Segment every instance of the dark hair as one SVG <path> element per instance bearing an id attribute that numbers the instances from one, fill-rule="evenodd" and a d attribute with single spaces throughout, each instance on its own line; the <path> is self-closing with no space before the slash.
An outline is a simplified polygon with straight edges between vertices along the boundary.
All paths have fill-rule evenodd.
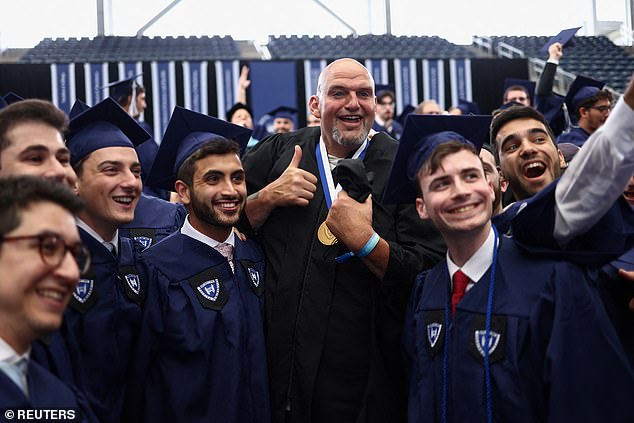
<path id="1" fill-rule="evenodd" d="M 49 125 L 58 131 L 62 136 L 68 127 L 68 118 L 65 113 L 58 108 L 51 102 L 37 99 L 28 99 L 11 104 L 0 111 L 0 152 L 7 148 L 10 142 L 6 134 L 17 125 L 27 122 L 40 122 Z"/>
<path id="2" fill-rule="evenodd" d="M 384 89 L 379 91 L 376 95 L 377 99 L 377 103 L 380 103 L 382 99 L 386 97 L 390 97 L 392 101 L 395 101 L 395 93 L 392 91 L 388 89 Z"/>
<path id="3" fill-rule="evenodd" d="M 516 84 L 517 85 L 512 85 L 507 88 L 504 92 L 503 97 L 503 102 L 506 103 L 508 94 L 511 91 L 523 91 L 529 99 L 530 95 L 526 87 L 522 85 Z"/>
<path id="4" fill-rule="evenodd" d="M 210 155 L 222 155 L 230 153 L 233 153 L 240 156 L 240 147 L 238 143 L 232 140 L 222 137 L 218 137 L 216 138 L 211 138 L 189 156 L 179 168 L 177 178 L 185 183 L 189 187 L 191 188 L 193 184 L 193 178 L 196 168 L 196 162 Z"/>
<path id="5" fill-rule="evenodd" d="M 22 211 L 26 209 L 32 204 L 40 202 L 50 202 L 58 205 L 65 209 L 74 215 L 76 215 L 83 209 L 84 205 L 83 201 L 68 187 L 64 184 L 43 179 L 35 176 L 26 175 L 24 176 L 13 176 L 0 178 L 0 236 L 4 236 L 19 226 L 21 222 Z"/>
<path id="6" fill-rule="evenodd" d="M 233 116 L 238 110 L 242 110 L 243 109 L 247 111 L 252 118 L 253 118 L 253 114 L 251 109 L 246 105 L 240 102 L 236 102 L 226 113 L 226 121 L 231 122 L 231 120 Z"/>
<path id="7" fill-rule="evenodd" d="M 500 164 L 499 149 L 496 140 L 497 135 L 501 128 L 508 123 L 514 120 L 521 119 L 533 119 L 543 124 L 544 125 L 552 143 L 556 146 L 556 138 L 553 132 L 545 118 L 542 114 L 531 107 L 527 106 L 513 106 L 501 111 L 493 117 L 490 128 L 490 143 L 493 148 L 493 152 L 496 162 Z"/>
<path id="8" fill-rule="evenodd" d="M 417 181 L 416 186 L 417 196 L 421 198 L 422 194 L 420 186 L 420 179 L 422 175 L 430 175 L 436 172 L 441 166 L 442 161 L 448 156 L 463 151 L 467 151 L 472 152 L 475 156 L 479 158 L 475 148 L 472 144 L 458 141 L 449 141 L 441 144 L 436 147 L 428 158 L 422 164 L 416 178 Z"/>
<path id="9" fill-rule="evenodd" d="M 599 91 L 594 95 L 584 100 L 577 105 L 573 113 L 577 119 L 580 117 L 579 109 L 584 108 L 588 108 L 594 106 L 595 103 L 602 100 L 608 100 L 611 104 L 615 99 L 610 91 L 604 89 Z"/>

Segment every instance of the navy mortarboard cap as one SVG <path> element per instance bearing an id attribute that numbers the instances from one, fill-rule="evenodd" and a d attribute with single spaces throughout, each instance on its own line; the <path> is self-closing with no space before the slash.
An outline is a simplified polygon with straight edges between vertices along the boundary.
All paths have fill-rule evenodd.
<path id="1" fill-rule="evenodd" d="M 536 82 L 524 79 L 506 78 L 504 81 L 503 93 L 505 93 L 508 88 L 518 85 L 523 87 L 527 91 L 531 101 L 534 99 L 534 95 L 536 86 Z"/>
<path id="2" fill-rule="evenodd" d="M 413 113 L 416 108 L 412 104 L 408 104 L 404 106 L 402 111 L 396 119 L 402 126 L 404 126 L 406 119 L 409 114 Z"/>
<path id="3" fill-rule="evenodd" d="M 89 105 L 82 101 L 77 99 L 71 108 L 70 112 L 69 113 L 69 118 L 72 119 L 81 113 L 91 108 L 90 107 Z"/>
<path id="4" fill-rule="evenodd" d="M 522 107 L 526 107 L 526 106 L 520 103 L 513 101 L 502 104 L 497 110 L 497 112 L 508 109 L 508 108 L 516 106 Z M 496 113 L 495 111 L 494 114 Z"/>
<path id="5" fill-rule="evenodd" d="M 294 108 L 285 106 L 280 106 L 273 110 L 268 113 L 275 119 L 276 118 L 284 118 L 294 120 L 296 114 L 297 114 L 298 110 Z"/>
<path id="6" fill-rule="evenodd" d="M 564 97 L 555 93 L 545 96 L 537 96 L 536 101 L 536 109 L 544 115 L 555 136 L 557 136 L 563 132 L 569 125 L 569 119 L 567 113 L 564 113 L 563 107 L 564 101 Z"/>
<path id="7" fill-rule="evenodd" d="M 574 144 L 565 142 L 566 143 L 559 143 L 557 144 L 557 148 L 561 151 L 564 157 L 564 159 L 567 163 L 571 161 L 579 150 L 580 150 L 580 147 Z"/>
<path id="8" fill-rule="evenodd" d="M 241 152 L 244 152 L 251 135 L 252 130 L 213 117 L 188 110 L 177 106 L 174 110 L 169 122 L 164 136 L 147 179 L 147 186 L 173 191 L 179 169 L 188 157 L 206 143 L 220 137 L 236 141 L 240 146 Z"/>
<path id="9" fill-rule="evenodd" d="M 575 113 L 581 103 L 597 94 L 605 85 L 605 83 L 591 78 L 579 75 L 575 79 L 570 86 L 564 100 L 570 113 Z"/>
<path id="10" fill-rule="evenodd" d="M 458 105 L 457 107 L 462 111 L 463 115 L 475 114 L 474 115 L 480 114 L 480 110 L 478 105 L 477 103 L 468 101 L 463 99 L 459 99 L 458 101 Z"/>
<path id="11" fill-rule="evenodd" d="M 242 110 L 243 109 L 247 111 L 251 116 L 253 119 L 253 114 L 251 109 L 246 105 L 240 102 L 236 102 L 226 113 L 226 120 L 230 122 L 232 117 L 238 110 Z"/>
<path id="12" fill-rule="evenodd" d="M 473 144 L 477 152 L 488 138 L 491 116 L 485 115 L 420 115 L 410 114 L 407 118 L 404 130 L 392 166 L 382 202 L 388 204 L 414 203 L 416 196 L 415 182 L 417 174 L 425 161 L 439 145 L 449 141 L 456 141 Z"/>
<path id="13" fill-rule="evenodd" d="M 565 29 L 560 32 L 549 40 L 539 51 L 539 53 L 547 53 L 550 46 L 558 42 L 562 44 L 562 47 L 570 47 L 574 46 L 574 42 L 573 38 L 577 32 L 581 27 L 574 27 L 576 28 Z"/>
<path id="14" fill-rule="evenodd" d="M 13 92 L 10 92 L 3 96 L 4 101 L 9 105 L 24 100 L 24 98 L 20 96 Z"/>
<path id="15" fill-rule="evenodd" d="M 111 98 L 107 98 L 96 105 L 80 113 L 71 119 L 69 126 L 69 132 L 66 138 L 68 147 L 71 153 L 71 165 L 75 165 L 79 161 L 94 151 L 109 147 L 128 147 L 133 148 L 152 137 L 117 103 Z"/>
<path id="16" fill-rule="evenodd" d="M 8 106 L 8 104 L 4 99 L 4 98 L 0 96 L 0 109 L 2 109 L 7 106 Z"/>
<path id="17" fill-rule="evenodd" d="M 109 88 L 109 96 L 117 100 L 122 97 L 125 97 L 132 94 L 133 85 L 136 81 L 136 78 L 142 75 L 142 73 L 140 73 L 125 79 L 118 81 L 113 82 L 101 88 Z"/>

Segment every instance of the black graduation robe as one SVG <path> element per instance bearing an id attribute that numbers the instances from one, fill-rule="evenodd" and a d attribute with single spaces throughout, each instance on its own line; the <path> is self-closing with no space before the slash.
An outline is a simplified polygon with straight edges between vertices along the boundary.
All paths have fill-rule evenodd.
<path id="1" fill-rule="evenodd" d="M 389 264 L 383 280 L 378 280 L 357 257 L 338 265 L 334 258 L 349 251 L 341 242 L 329 247 L 318 242 L 317 229 L 325 221 L 328 211 L 320 181 L 308 207 L 281 207 L 273 211 L 257 234 L 267 258 L 266 288 L 267 344 L 274 422 L 302 422 L 321 421 L 353 422 L 358 421 L 397 422 L 405 419 L 405 378 L 400 345 L 400 336 L 406 303 L 415 274 L 437 262 L 444 252 L 444 245 L 438 233 L 431 225 L 420 220 L 413 205 L 396 206 L 380 204 L 398 142 L 380 132 L 371 141 L 363 160 L 368 174 L 372 178 L 373 228 L 390 246 Z M 321 130 L 316 127 L 273 136 L 261 142 L 243 157 L 249 195 L 253 194 L 280 176 L 290 163 L 296 144 L 303 148 L 300 167 L 319 177 L 315 153 Z"/>

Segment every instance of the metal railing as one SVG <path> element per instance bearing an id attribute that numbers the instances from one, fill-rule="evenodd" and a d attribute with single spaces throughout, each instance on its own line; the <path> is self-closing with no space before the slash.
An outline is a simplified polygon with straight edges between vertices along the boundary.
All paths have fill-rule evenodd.
<path id="1" fill-rule="evenodd" d="M 523 51 L 504 42 L 499 42 L 496 47 L 497 55 L 501 57 L 512 59 L 517 58 L 525 58 L 525 55 Z"/>

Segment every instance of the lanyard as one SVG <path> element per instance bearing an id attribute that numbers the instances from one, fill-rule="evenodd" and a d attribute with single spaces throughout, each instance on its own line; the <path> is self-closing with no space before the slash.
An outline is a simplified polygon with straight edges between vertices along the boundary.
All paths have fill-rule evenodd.
<path id="1" fill-rule="evenodd" d="M 330 169 L 328 157 L 325 144 L 321 138 L 316 148 L 316 157 L 322 186 L 328 209 L 330 209 L 333 202 L 342 188 L 339 183 L 335 188 L 331 170 Z M 355 152 L 352 157 L 353 160 L 358 158 L 363 159 L 369 145 L 367 138 Z"/>

